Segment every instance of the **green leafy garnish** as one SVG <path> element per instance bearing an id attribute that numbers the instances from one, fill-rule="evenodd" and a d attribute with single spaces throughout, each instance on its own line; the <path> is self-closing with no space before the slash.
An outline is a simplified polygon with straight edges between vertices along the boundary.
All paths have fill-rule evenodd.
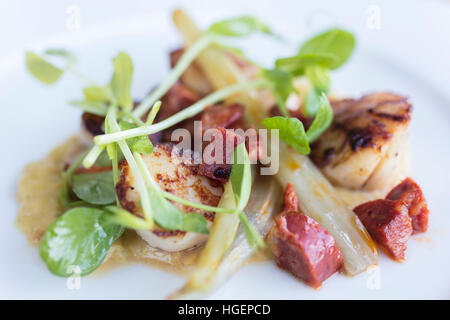
<path id="1" fill-rule="evenodd" d="M 160 102 L 162 101 L 156 101 L 149 113 L 147 117 L 146 122 L 147 125 L 151 125 L 154 121 L 160 109 L 162 103 Z"/>
<path id="2" fill-rule="evenodd" d="M 275 64 L 276 68 L 283 71 L 291 73 L 294 76 L 300 76 L 304 74 L 308 66 L 313 65 L 317 65 L 326 68 L 333 64 L 337 60 L 336 56 L 332 54 L 316 53 L 317 54 L 309 53 L 305 53 L 303 54 L 298 54 L 295 56 L 284 58 L 276 59 Z"/>
<path id="3" fill-rule="evenodd" d="M 45 56 L 46 55 L 53 56 L 62 58 L 67 61 L 66 69 L 73 65 L 77 60 L 74 54 L 69 51 L 65 49 L 48 49 L 44 51 Z"/>
<path id="4" fill-rule="evenodd" d="M 207 227 L 207 222 L 203 215 L 192 213 L 183 213 L 174 205 L 168 200 L 164 198 L 162 194 L 157 190 L 149 189 L 148 194 L 150 201 L 152 211 L 152 215 L 157 224 L 161 227 L 167 230 L 175 230 L 188 231 L 205 234 L 209 234 L 209 230 Z"/>
<path id="5" fill-rule="evenodd" d="M 350 56 L 355 46 L 355 38 L 350 32 L 335 28 L 320 34 L 312 38 L 302 45 L 301 49 L 299 51 L 299 55 L 308 54 L 316 54 L 334 56 L 334 61 L 327 67 L 332 70 L 336 69 L 345 63 Z"/>
<path id="6" fill-rule="evenodd" d="M 233 161 L 230 178 L 233 193 L 236 203 L 236 207 L 233 214 L 237 214 L 242 224 L 243 229 L 246 235 L 246 238 L 252 248 L 257 247 L 264 247 L 264 241 L 253 226 L 248 220 L 244 212 L 244 209 L 249 201 L 252 183 L 251 168 L 249 157 L 244 143 L 240 143 L 235 149 L 233 155 Z"/>
<path id="7" fill-rule="evenodd" d="M 84 97 L 86 101 L 95 102 L 100 102 L 107 103 L 111 101 L 111 92 L 109 87 L 102 87 L 95 85 L 87 87 L 86 86 L 83 90 Z"/>
<path id="8" fill-rule="evenodd" d="M 40 255 L 50 271 L 56 275 L 64 277 L 72 276 L 74 266 L 79 269 L 82 276 L 86 275 L 97 269 L 104 259 L 112 243 L 121 235 L 123 228 L 107 221 L 107 214 L 102 210 L 94 208 L 79 207 L 68 211 L 54 221 L 46 231 L 40 245 Z"/>
<path id="9" fill-rule="evenodd" d="M 107 113 L 108 108 L 107 104 L 106 104 L 102 102 L 85 100 L 83 101 L 69 101 L 70 105 L 81 109 L 84 111 L 101 116 L 105 116 Z"/>
<path id="10" fill-rule="evenodd" d="M 198 233 L 203 234 L 209 234 L 209 228 L 208 230 L 207 220 L 202 215 L 194 213 L 184 213 L 183 215 L 183 219 L 182 223 L 181 230 L 185 231 Z"/>
<path id="11" fill-rule="evenodd" d="M 140 136 L 132 138 L 127 139 L 126 141 L 128 145 L 133 152 L 136 152 L 146 154 L 151 154 L 153 151 L 154 147 L 150 140 L 148 136 L 144 135 L 145 136 Z M 125 121 L 121 121 L 119 124 L 121 130 L 126 130 L 136 128 L 136 127 L 137 126 L 132 123 Z"/>
<path id="12" fill-rule="evenodd" d="M 235 149 L 233 155 L 233 162 L 230 177 L 231 182 L 233 191 L 237 205 L 236 206 L 236 211 L 241 212 L 245 207 L 246 206 L 250 196 L 252 180 L 250 162 L 248 154 L 244 143 L 239 143 Z"/>
<path id="13" fill-rule="evenodd" d="M 291 146 L 298 152 L 301 154 L 310 154 L 310 148 L 307 136 L 305 132 L 304 127 L 302 123 L 299 119 L 295 118 L 289 118 L 278 116 L 269 118 L 265 118 L 262 123 L 265 128 L 270 129 L 279 129 L 279 136 L 282 141 Z"/>
<path id="14" fill-rule="evenodd" d="M 267 34 L 274 35 L 270 28 L 258 19 L 252 16 L 246 15 L 235 18 L 225 20 L 212 24 L 207 31 L 207 33 L 211 33 L 223 36 L 240 37 L 247 36 L 253 33 L 257 32 L 261 32 Z"/>
<path id="15" fill-rule="evenodd" d="M 113 203 L 115 200 L 115 190 L 113 176 L 111 171 L 105 171 L 103 172 L 74 174 L 71 181 L 72 189 L 78 198 L 87 202 L 91 204 L 98 205 L 104 205 Z"/>
<path id="16" fill-rule="evenodd" d="M 264 241 L 255 228 L 250 222 L 245 214 L 246 213 L 241 212 L 237 214 L 239 218 L 246 236 L 246 238 L 250 246 L 250 247 L 254 248 L 259 247 L 264 249 L 265 245 Z"/>
<path id="17" fill-rule="evenodd" d="M 114 71 L 112 79 L 110 83 L 110 87 L 116 103 L 127 111 L 132 111 L 133 103 L 131 95 L 131 88 L 133 72 L 133 64 L 131 58 L 125 52 L 120 52 L 113 60 L 114 67 Z"/>
<path id="18" fill-rule="evenodd" d="M 43 83 L 49 85 L 57 82 L 63 73 L 63 70 L 55 66 L 40 56 L 35 53 L 31 52 L 27 52 L 25 58 L 28 71 L 35 77 Z"/>
<path id="19" fill-rule="evenodd" d="M 293 85 L 293 78 L 292 74 L 283 71 L 278 69 L 273 69 L 271 70 L 261 70 L 261 76 L 268 81 L 267 82 L 268 89 L 272 92 L 276 100 L 278 106 L 283 115 L 287 117 L 289 114 L 286 105 L 286 101 L 290 94 L 297 91 Z"/>
<path id="20" fill-rule="evenodd" d="M 311 84 L 313 85 L 314 89 L 322 93 L 328 93 L 329 89 L 330 89 L 331 81 L 329 74 L 328 69 L 319 65 L 311 65 L 306 67 L 306 71 L 305 73 Z"/>
<path id="21" fill-rule="evenodd" d="M 314 88 L 310 89 L 312 90 L 309 90 L 304 100 L 304 102 L 302 106 L 302 110 L 304 114 L 308 117 L 314 117 L 318 109 L 319 105 L 319 103 L 322 92 Z"/>
<path id="22" fill-rule="evenodd" d="M 333 120 L 333 111 L 327 97 L 323 92 L 319 99 L 317 112 L 312 124 L 308 129 L 306 133 L 309 143 L 313 142 L 330 126 Z"/>
<path id="23" fill-rule="evenodd" d="M 152 215 L 154 219 L 158 224 L 161 227 L 168 230 L 180 230 L 182 226 L 183 213 L 169 201 L 164 198 L 157 190 L 148 189 L 148 198 L 149 196 L 152 211 Z"/>

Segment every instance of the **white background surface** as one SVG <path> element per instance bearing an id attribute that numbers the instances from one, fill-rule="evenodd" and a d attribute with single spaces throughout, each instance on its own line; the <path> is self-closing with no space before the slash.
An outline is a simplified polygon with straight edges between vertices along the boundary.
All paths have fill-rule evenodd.
<path id="1" fill-rule="evenodd" d="M 80 97 L 82 83 L 69 75 L 53 87 L 44 87 L 26 74 L 23 65 L 23 50 L 63 46 L 73 49 L 80 58 L 79 68 L 100 83 L 108 81 L 111 71 L 111 59 L 120 49 L 128 52 L 133 58 L 135 69 L 133 92 L 135 97 L 143 96 L 167 71 L 167 52 L 178 44 L 179 38 L 170 21 L 171 9 L 182 5 L 202 27 L 217 19 L 250 12 L 266 21 L 290 41 L 289 45 L 281 46 L 266 39 L 251 39 L 245 47 L 252 58 L 267 65 L 277 56 L 293 54 L 302 39 L 328 26 L 338 24 L 353 31 L 357 35 L 358 46 L 352 59 L 346 66 L 333 74 L 334 89 L 353 95 L 379 90 L 388 90 L 409 96 L 415 107 L 411 135 L 414 176 L 425 191 L 431 212 L 430 228 L 426 235 L 414 237 L 410 242 L 406 262 L 402 265 L 380 257 L 380 288 L 374 289 L 369 285 L 374 274 L 362 274 L 354 278 L 335 275 L 327 281 L 322 289 L 314 291 L 276 268 L 273 263 L 263 263 L 244 267 L 210 298 L 248 299 L 253 298 L 281 299 L 366 298 L 384 299 L 397 298 L 450 298 L 450 207 L 449 203 L 450 121 L 450 2 L 434 0 L 421 1 L 163 1 L 71 1 L 42 1 L 2 1 L 0 5 L 0 28 L 2 36 L 0 47 L 0 102 L 3 120 L 0 129 L 2 144 L 0 197 L 3 205 L 3 230 L 0 234 L 0 298 L 59 298 L 63 299 L 96 298 L 133 298 L 137 299 L 162 298 L 182 284 L 183 279 L 161 271 L 138 265 L 121 268 L 106 274 L 90 276 L 82 279 L 81 290 L 67 290 L 66 280 L 51 275 L 40 260 L 36 249 L 29 247 L 24 237 L 15 227 L 17 205 L 15 199 L 18 175 L 25 164 L 43 157 L 48 151 L 78 130 L 80 112 L 64 104 L 66 100 Z M 81 25 L 74 30 L 67 27 L 68 9 L 73 4 L 80 9 Z M 376 5 L 380 10 L 380 30 L 367 26 L 369 5 Z"/>

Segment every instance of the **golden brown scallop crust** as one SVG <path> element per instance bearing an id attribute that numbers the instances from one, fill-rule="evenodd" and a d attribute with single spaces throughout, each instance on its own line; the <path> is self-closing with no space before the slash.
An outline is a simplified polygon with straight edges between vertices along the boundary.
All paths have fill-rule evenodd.
<path id="1" fill-rule="evenodd" d="M 381 92 L 366 95 L 359 99 L 346 99 L 331 101 L 335 115 L 333 123 L 330 127 L 317 141 L 313 143 L 310 157 L 334 183 L 345 187 L 358 188 L 363 186 L 365 182 L 370 176 L 371 172 L 375 170 L 377 163 L 381 163 L 386 154 L 393 150 L 392 146 L 395 139 L 396 152 L 398 148 L 397 140 L 407 136 L 407 131 L 411 117 L 412 107 L 407 98 L 391 93 Z"/>
<path id="2" fill-rule="evenodd" d="M 168 172 L 160 171 L 153 171 L 149 168 L 153 175 L 155 180 L 163 190 L 183 198 L 190 192 L 203 204 L 217 207 L 223 188 L 214 184 L 205 185 L 205 183 L 210 183 L 209 179 L 198 175 L 196 166 L 185 161 L 178 161 L 176 165 L 176 170 Z M 123 208 L 138 216 L 141 216 L 140 208 L 135 197 L 130 196 L 137 191 L 133 185 L 133 179 L 130 168 L 124 159 L 119 165 L 121 173 L 119 180 L 116 186 L 116 193 L 120 203 Z M 177 149 L 174 144 L 168 143 L 156 144 L 153 153 L 145 158 L 154 161 L 172 159 L 180 160 L 187 156 L 181 154 L 181 150 Z M 206 212 L 198 209 L 172 202 L 176 206 L 183 212 L 194 212 L 202 214 L 208 221 L 212 222 L 214 218 L 214 212 Z M 175 231 L 169 231 L 158 228 L 152 232 L 159 237 L 182 236 L 185 232 L 177 230 Z M 214 193 L 208 188 L 210 187 L 221 191 Z"/>

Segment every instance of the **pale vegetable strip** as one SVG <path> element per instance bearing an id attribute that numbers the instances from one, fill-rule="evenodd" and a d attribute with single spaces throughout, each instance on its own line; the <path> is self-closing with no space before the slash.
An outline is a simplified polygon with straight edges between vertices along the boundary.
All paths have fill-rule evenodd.
<path id="1" fill-rule="evenodd" d="M 195 270 L 184 287 L 172 294 L 169 298 L 174 299 L 184 298 L 185 296 L 194 295 L 210 289 L 216 278 L 216 269 L 221 263 L 223 257 L 233 243 L 240 222 L 237 214 L 233 215 L 222 213 L 216 213 L 215 217 L 207 243 L 200 256 Z M 196 60 L 199 65 L 215 89 L 219 89 L 241 82 L 246 82 L 244 75 L 239 70 L 235 64 L 227 58 L 223 51 L 212 47 L 207 47 L 199 56 Z M 203 34 L 188 17 L 182 12 L 178 10 L 174 14 L 174 19 L 175 23 L 185 38 L 186 43 L 190 44 Z M 236 206 L 232 190 L 231 181 L 225 184 L 225 189 L 219 204 L 219 207 L 227 209 L 234 209 Z M 246 245 L 248 249 L 241 262 L 251 256 L 254 251 L 245 240 Z M 229 268 L 229 273 L 225 271 L 226 267 L 220 272 L 227 275 L 233 274 L 234 269 Z M 218 66 L 218 70 L 212 70 L 209 66 Z M 219 75 L 214 75 L 217 71 Z M 188 30 L 189 32 L 183 33 Z"/>
<path id="2" fill-rule="evenodd" d="M 222 49 L 218 47 L 210 46 L 199 54 L 195 60 L 215 89 L 223 88 L 228 85 L 247 81 L 244 75 L 239 70 L 235 63 L 233 63 L 230 59 L 226 59 L 226 56 Z M 182 10 L 176 10 L 173 14 L 173 19 L 174 23 L 182 35 L 185 42 L 186 46 L 191 46 L 200 38 L 204 37 L 204 34 Z"/>
<path id="3" fill-rule="evenodd" d="M 173 294 L 170 298 L 175 299 L 186 293 L 208 289 L 212 277 L 223 256 L 232 244 L 239 225 L 239 219 L 237 214 L 216 213 L 212 227 L 209 236 L 208 240 L 200 256 L 195 269 L 185 286 Z M 225 184 L 225 189 L 218 206 L 225 209 L 234 209 L 236 205 L 230 181 Z"/>
<path id="4" fill-rule="evenodd" d="M 293 182 L 296 192 L 300 198 L 305 212 L 320 223 L 336 240 L 344 258 L 344 269 L 348 274 L 353 275 L 362 272 L 372 265 L 377 263 L 377 253 L 372 241 L 357 217 L 345 205 L 329 182 L 306 156 L 298 154 L 288 148 L 280 142 L 280 171 L 276 177 L 284 187 L 287 182 Z M 225 60 L 231 61 L 229 57 L 211 48 L 206 48 L 196 61 L 213 85 L 217 89 L 217 83 L 222 83 L 224 79 L 228 81 L 240 81 L 242 73 L 238 68 L 232 68 L 224 71 L 221 67 Z M 182 12 L 178 11 L 174 15 L 174 21 L 187 43 L 196 39 L 201 33 L 192 21 Z M 244 92 L 238 97 L 243 104 L 255 111 L 246 114 L 250 123 L 256 126 L 260 126 L 260 118 L 264 113 L 257 105 L 255 98 L 249 92 Z M 207 52 L 210 59 L 203 58 Z M 214 81 L 217 77 L 221 81 Z M 251 101 L 250 105 L 245 102 Z M 227 82 L 228 85 L 234 82 Z"/>
<path id="5" fill-rule="evenodd" d="M 377 263 L 377 250 L 371 238 L 357 217 L 344 203 L 330 183 L 315 166 L 309 158 L 294 152 L 284 145 L 279 147 L 281 156 L 279 170 L 277 178 L 281 185 L 285 185 L 290 182 L 294 184 L 294 188 L 299 198 L 302 211 L 313 218 L 327 230 L 334 237 L 343 256 L 344 260 L 344 270 L 350 275 L 355 275 L 367 269 L 368 267 Z"/>
<path id="6" fill-rule="evenodd" d="M 249 244 L 246 238 L 244 230 L 241 225 L 236 235 L 235 240 L 230 248 L 225 254 L 215 271 L 213 276 L 208 279 L 209 283 L 204 283 L 204 290 L 189 290 L 189 288 L 185 288 L 173 294 L 168 298 L 177 299 L 200 299 L 225 282 L 253 255 L 254 250 Z M 262 237 L 265 237 L 273 223 L 273 216 L 280 207 L 281 195 L 281 191 L 276 181 L 268 176 L 257 178 L 256 182 L 252 190 L 252 195 L 245 211 L 249 220 L 257 230 Z"/>
<path id="7" fill-rule="evenodd" d="M 202 71 L 204 75 L 211 84 L 215 90 L 217 90 L 231 85 L 248 81 L 246 77 L 239 68 L 224 51 L 223 48 L 210 46 L 199 54 L 195 61 Z M 238 102 L 245 105 L 246 120 L 253 126 L 259 126 L 263 119 L 261 109 L 261 102 L 256 96 L 256 91 L 248 90 L 244 93 L 236 94 L 225 99 L 227 103 Z M 183 38 L 186 45 L 189 46 L 204 34 L 189 17 L 182 10 L 176 10 L 173 15 L 173 21 Z"/>

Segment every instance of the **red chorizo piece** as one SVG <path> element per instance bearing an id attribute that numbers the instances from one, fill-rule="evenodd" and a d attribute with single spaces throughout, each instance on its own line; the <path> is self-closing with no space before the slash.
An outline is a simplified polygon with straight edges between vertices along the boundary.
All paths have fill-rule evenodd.
<path id="1" fill-rule="evenodd" d="M 219 105 L 209 106 L 201 115 L 202 127 L 203 131 L 212 128 L 235 128 L 243 126 L 243 121 L 244 107 L 239 104 L 223 105 L 225 104 L 217 104 Z"/>
<path id="2" fill-rule="evenodd" d="M 398 185 L 393 189 L 390 192 L 385 198 L 391 200 L 396 200 L 400 201 L 404 203 L 408 209 L 409 216 L 411 217 L 412 222 L 413 234 L 417 233 L 426 232 L 428 225 L 428 220 L 429 212 L 426 200 L 420 187 L 410 178 L 406 178 Z"/>
<path id="3" fill-rule="evenodd" d="M 90 134 L 94 136 L 103 134 L 104 132 L 102 126 L 104 121 L 104 117 L 94 114 L 86 112 L 85 111 L 82 115 L 82 125 L 86 131 Z"/>
<path id="4" fill-rule="evenodd" d="M 275 224 L 269 235 L 269 243 L 276 260 L 278 266 L 290 272 L 295 276 L 314 288 L 320 287 L 323 282 L 342 267 L 343 263 L 343 259 L 341 254 L 333 237 L 314 220 L 298 211 L 298 199 L 294 192 L 292 184 L 288 184 L 284 196 L 284 210 L 275 217 Z"/>
<path id="5" fill-rule="evenodd" d="M 162 106 L 158 114 L 157 119 L 159 121 L 166 119 L 198 101 L 200 98 L 197 94 L 187 88 L 180 82 L 175 83 L 163 97 L 161 101 L 162 101 Z"/>
<path id="6" fill-rule="evenodd" d="M 198 166 L 198 174 L 208 177 L 221 183 L 225 183 L 228 181 L 231 171 L 231 166 L 230 161 L 235 148 L 238 144 L 243 142 L 243 138 L 237 135 L 231 131 L 224 128 L 217 128 L 217 137 L 221 137 L 220 139 L 213 136 L 212 140 L 204 149 L 203 163 Z M 219 162 L 214 161 L 216 157 L 215 151 L 220 149 L 222 153 L 222 157 Z"/>
<path id="7" fill-rule="evenodd" d="M 378 199 L 357 206 L 354 211 L 376 242 L 383 248 L 386 253 L 396 261 L 401 262 L 405 260 L 405 251 L 407 247 L 407 243 L 412 233 L 412 228 L 411 219 L 408 213 L 408 209 L 406 205 L 400 201 Z"/>

